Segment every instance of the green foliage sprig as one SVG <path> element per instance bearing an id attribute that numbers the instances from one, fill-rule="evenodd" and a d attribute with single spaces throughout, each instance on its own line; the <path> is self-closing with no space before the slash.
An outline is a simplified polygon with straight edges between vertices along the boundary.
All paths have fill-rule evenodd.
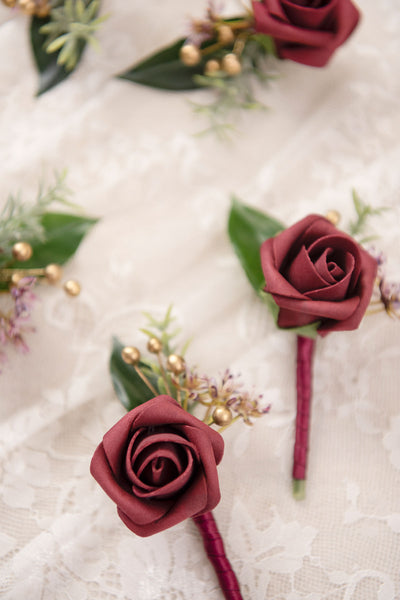
<path id="1" fill-rule="evenodd" d="M 209 104 L 192 103 L 195 111 L 209 118 L 210 126 L 204 133 L 211 130 L 215 132 L 221 137 L 226 137 L 233 126 L 229 121 L 231 114 L 238 109 L 265 109 L 264 104 L 258 101 L 254 94 L 252 82 L 254 78 L 261 82 L 265 82 L 272 78 L 266 70 L 266 57 L 276 55 L 275 44 L 271 36 L 255 32 L 251 12 L 239 17 L 225 19 L 216 14 L 209 7 L 205 20 L 193 20 L 192 26 L 193 32 L 186 38 L 182 38 L 137 63 L 118 76 L 121 78 L 154 88 L 177 91 L 192 90 L 203 88 L 211 88 L 215 93 L 216 99 Z M 199 37 L 201 41 L 192 42 Z"/>
<path id="2" fill-rule="evenodd" d="M 370 205 L 365 203 L 359 196 L 357 192 L 353 188 L 352 193 L 352 198 L 354 207 L 356 214 L 356 219 L 350 222 L 349 229 L 350 234 L 355 237 L 359 237 L 364 231 L 369 217 L 372 216 L 380 215 L 389 208 L 383 207 L 374 208 Z M 376 239 L 376 236 L 367 236 L 359 240 L 360 243 L 365 243 L 374 239 Z"/>
<path id="3" fill-rule="evenodd" d="M 98 50 L 99 44 L 95 36 L 102 24 L 107 19 L 108 15 L 98 17 L 100 6 L 100 0 L 55 0 L 48 17 L 43 18 L 36 16 L 31 19 L 30 31 L 31 45 L 35 62 L 39 75 L 39 88 L 37 94 L 40 95 L 65 80 L 77 68 L 87 44 Z"/>
<path id="4" fill-rule="evenodd" d="M 11 258 L 12 248 L 13 244 L 21 240 L 25 240 L 31 243 L 44 242 L 46 235 L 45 228 L 42 221 L 45 214 L 49 207 L 56 204 L 65 205 L 76 208 L 75 204 L 71 203 L 68 199 L 72 192 L 67 186 L 65 182 L 67 172 L 65 170 L 60 173 L 55 173 L 55 183 L 46 187 L 40 182 L 35 202 L 31 204 L 24 203 L 20 194 L 10 194 L 0 214 L 0 264 Z"/>
<path id="5" fill-rule="evenodd" d="M 176 348 L 175 338 L 181 331 L 173 325 L 172 307 L 169 307 L 163 319 L 157 319 L 148 313 L 144 313 L 148 320 L 148 326 L 142 330 L 149 338 L 147 348 L 154 358 L 143 358 L 137 347 L 125 346 L 116 338 L 113 339 L 113 345 L 109 365 L 113 386 L 119 400 L 127 410 L 132 410 L 141 404 L 158 395 L 170 395 L 186 410 L 190 412 L 200 405 L 206 408 L 204 423 L 217 425 L 220 432 L 240 418 L 248 425 L 252 425 L 252 419 L 267 413 L 270 407 L 260 408 L 259 401 L 263 398 L 242 390 L 242 383 L 227 369 L 218 379 L 204 375 L 199 375 L 196 370 L 187 366 L 183 357 L 188 345 L 188 341 L 183 345 L 179 354 L 175 354 Z"/>

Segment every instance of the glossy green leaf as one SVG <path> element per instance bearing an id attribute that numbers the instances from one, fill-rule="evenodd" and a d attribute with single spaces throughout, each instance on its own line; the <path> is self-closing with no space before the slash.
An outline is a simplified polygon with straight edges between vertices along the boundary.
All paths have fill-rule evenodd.
<path id="1" fill-rule="evenodd" d="M 146 385 L 132 366 L 125 363 L 121 356 L 121 352 L 124 346 L 117 338 L 113 338 L 113 343 L 112 352 L 109 363 L 109 367 L 113 386 L 118 398 L 124 407 L 129 411 L 154 397 L 153 393 Z M 151 384 L 158 390 L 157 380 L 157 376 L 153 374 L 146 367 L 145 363 L 139 361 L 139 366 L 145 373 Z"/>
<path id="2" fill-rule="evenodd" d="M 33 55 L 39 75 L 39 87 L 37 93 L 38 96 L 42 94 L 63 81 L 70 76 L 74 69 L 70 71 L 66 70 L 62 65 L 57 64 L 58 55 L 60 51 L 52 53 L 47 53 L 45 47 L 47 36 L 40 32 L 40 28 L 44 25 L 49 22 L 49 18 L 44 18 L 32 17 L 30 27 L 30 36 Z M 75 68 L 80 62 L 86 44 L 83 40 L 78 46 L 77 62 Z"/>
<path id="3" fill-rule="evenodd" d="M 264 291 L 265 281 L 261 265 L 260 252 L 260 247 L 265 240 L 275 236 L 286 228 L 278 221 L 258 210 L 243 204 L 234 197 L 228 221 L 228 231 L 231 242 L 251 284 L 261 299 L 269 309 L 276 323 L 278 318 L 279 308 L 271 295 Z M 314 338 L 317 336 L 317 329 L 320 323 L 316 322 L 306 326 L 294 328 L 285 328 L 285 331 L 290 331 L 298 335 Z"/>
<path id="4" fill-rule="evenodd" d="M 233 198 L 231 210 L 229 215 L 228 226 L 228 231 L 231 242 L 250 282 L 258 294 L 264 285 L 264 275 L 261 267 L 260 250 L 260 246 L 265 240 L 284 230 L 284 226 L 278 221 L 261 212 L 256 209 L 241 203 L 238 199 Z"/>
<path id="5" fill-rule="evenodd" d="M 23 263 L 23 268 L 32 268 L 43 267 L 50 263 L 64 264 L 69 259 L 73 256 L 82 240 L 89 230 L 97 221 L 97 219 L 85 217 L 64 213 L 55 213 L 47 212 L 42 217 L 41 222 L 45 232 L 45 242 L 32 242 L 33 255 L 31 259 Z"/>
<path id="6" fill-rule="evenodd" d="M 256 33 L 249 38 L 262 47 L 266 54 L 271 54 L 269 55 L 277 56 L 276 45 L 274 40 L 272 36 L 267 35 L 259 33 Z"/>
<path id="7" fill-rule="evenodd" d="M 133 66 L 118 76 L 119 78 L 155 88 L 178 91 L 196 89 L 200 87 L 194 79 L 194 76 L 203 73 L 205 60 L 202 60 L 197 66 L 189 67 L 182 63 L 179 57 L 180 50 L 186 39 L 182 38 L 171 45 L 151 55 L 147 58 Z"/>

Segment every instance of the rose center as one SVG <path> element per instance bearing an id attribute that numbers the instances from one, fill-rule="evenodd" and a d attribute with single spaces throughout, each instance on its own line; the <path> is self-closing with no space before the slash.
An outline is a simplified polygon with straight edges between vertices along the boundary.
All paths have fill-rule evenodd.
<path id="1" fill-rule="evenodd" d="M 342 250 L 328 248 L 323 251 L 318 258 L 310 257 L 314 262 L 315 269 L 322 279 L 326 281 L 329 285 L 342 280 L 346 273 L 346 253 L 341 251 Z"/>
<path id="2" fill-rule="evenodd" d="M 175 479 L 180 474 L 176 464 L 171 460 L 162 456 L 157 456 L 151 460 L 143 470 L 141 474 L 141 480 L 148 485 L 158 487 L 162 486 Z"/>
<path id="3" fill-rule="evenodd" d="M 310 8 L 319 8 L 324 6 L 328 4 L 330 0 L 291 0 L 292 4 L 294 4 L 305 7 Z"/>

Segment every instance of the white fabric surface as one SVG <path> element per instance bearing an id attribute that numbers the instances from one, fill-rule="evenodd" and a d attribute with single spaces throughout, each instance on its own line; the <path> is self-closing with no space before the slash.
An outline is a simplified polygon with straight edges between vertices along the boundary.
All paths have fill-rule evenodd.
<path id="1" fill-rule="evenodd" d="M 393 278 L 400 275 L 399 229 L 400 219 L 400 0 L 360 0 L 363 23 L 326 69 L 313 69 L 287 62 L 275 64 L 280 77 L 257 93 L 271 110 L 237 116 L 238 133 L 231 144 L 222 144 L 213 137 L 193 136 L 207 124 L 192 112 L 187 100 L 210 101 L 209 92 L 174 94 L 135 86 L 111 76 L 183 33 L 188 14 L 202 16 L 201 2 L 104 0 L 103 11 L 112 13 L 100 34 L 102 53 L 88 50 L 78 71 L 66 82 L 35 100 L 36 77 L 29 50 L 26 20 L 0 8 L 0 71 L 1 203 L 10 191 L 19 191 L 27 201 L 33 200 L 40 176 L 50 182 L 53 169 L 69 168 L 68 182 L 86 213 L 102 217 L 67 268 L 66 276 L 79 279 L 84 289 L 78 299 L 67 298 L 62 292 L 42 287 L 34 316 L 37 332 L 28 339 L 32 351 L 26 356 L 13 355 L 1 378 L 0 595 L 8 600 L 220 600 L 222 596 L 194 525 L 189 521 L 145 540 L 128 531 L 117 516 L 115 506 L 89 475 L 89 460 L 102 435 L 124 412 L 114 395 L 107 369 L 111 335 L 116 334 L 127 343 L 144 344 L 138 328 L 144 325 L 143 309 L 161 315 L 171 302 L 186 337 L 195 337 L 187 359 L 211 376 L 229 367 L 271 402 L 272 412 L 250 427 L 236 424 L 225 433 L 226 453 L 219 469 L 222 499 L 214 512 L 246 600 L 391 600 L 400 598 L 400 483 L 399 324 L 383 313 L 365 318 L 359 331 L 333 334 L 317 342 L 311 441 L 306 501 L 296 502 L 291 495 L 291 460 L 295 412 L 295 337 L 277 330 L 247 282 L 226 236 L 226 222 L 231 192 L 289 224 L 313 211 L 340 210 L 344 225 L 352 218 L 351 187 L 368 203 L 392 208 L 370 223 L 380 238 L 376 244 L 387 253 Z M 239 10 L 232 1 L 226 9 Z"/>

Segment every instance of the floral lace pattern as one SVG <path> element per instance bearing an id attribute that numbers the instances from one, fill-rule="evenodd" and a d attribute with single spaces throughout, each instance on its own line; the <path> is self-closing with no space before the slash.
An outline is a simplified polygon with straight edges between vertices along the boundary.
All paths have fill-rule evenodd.
<path id="1" fill-rule="evenodd" d="M 124 413 L 113 393 L 107 370 L 111 336 L 116 333 L 125 343 L 135 342 L 144 309 L 160 315 L 172 301 L 180 324 L 194 340 L 189 349 L 190 361 L 210 373 L 229 367 L 271 402 L 271 414 L 250 427 L 236 425 L 226 431 L 226 453 L 219 469 L 222 499 L 215 512 L 230 560 L 241 583 L 244 598 L 254 600 L 392 600 L 400 597 L 400 432 L 398 323 L 383 314 L 367 316 L 358 331 L 331 335 L 317 342 L 307 497 L 301 504 L 291 498 L 290 468 L 295 414 L 295 341 L 293 335 L 276 331 L 269 314 L 250 290 L 224 231 L 231 192 L 290 224 L 312 211 L 339 210 L 344 227 L 352 217 L 351 188 L 369 203 L 391 208 L 371 222 L 371 231 L 381 237 L 374 243 L 387 254 L 394 279 L 400 274 L 400 143 L 400 78 L 400 17 L 397 0 L 359 0 L 363 23 L 326 69 L 317 71 L 287 62 L 275 65 L 281 76 L 259 92 L 270 111 L 240 115 L 235 143 L 225 146 L 213 139 L 192 136 L 203 125 L 186 104 L 192 94 L 167 96 L 110 77 L 128 66 L 123 60 L 141 57 L 170 38 L 186 14 L 196 14 L 200 6 L 194 1 L 130 3 L 123 0 L 106 0 L 103 10 L 113 14 L 101 33 L 102 54 L 88 53 L 74 77 L 39 99 L 33 99 L 35 84 L 24 21 L 0 6 L 0 49 L 5 59 L 0 66 L 0 133 L 5 151 L 0 167 L 3 190 L 19 188 L 28 199 L 40 173 L 69 166 L 69 183 L 86 212 L 102 217 L 67 269 L 82 282 L 82 295 L 73 301 L 54 289 L 41 288 L 32 319 L 38 332 L 31 334 L 29 355 L 12 354 L 0 378 L 0 595 L 8 600 L 155 600 L 221 600 L 221 594 L 194 525 L 189 521 L 148 539 L 137 538 L 120 523 L 113 505 L 88 474 L 90 458 L 103 433 Z M 230 1 L 227 12 L 239 5 Z"/>

